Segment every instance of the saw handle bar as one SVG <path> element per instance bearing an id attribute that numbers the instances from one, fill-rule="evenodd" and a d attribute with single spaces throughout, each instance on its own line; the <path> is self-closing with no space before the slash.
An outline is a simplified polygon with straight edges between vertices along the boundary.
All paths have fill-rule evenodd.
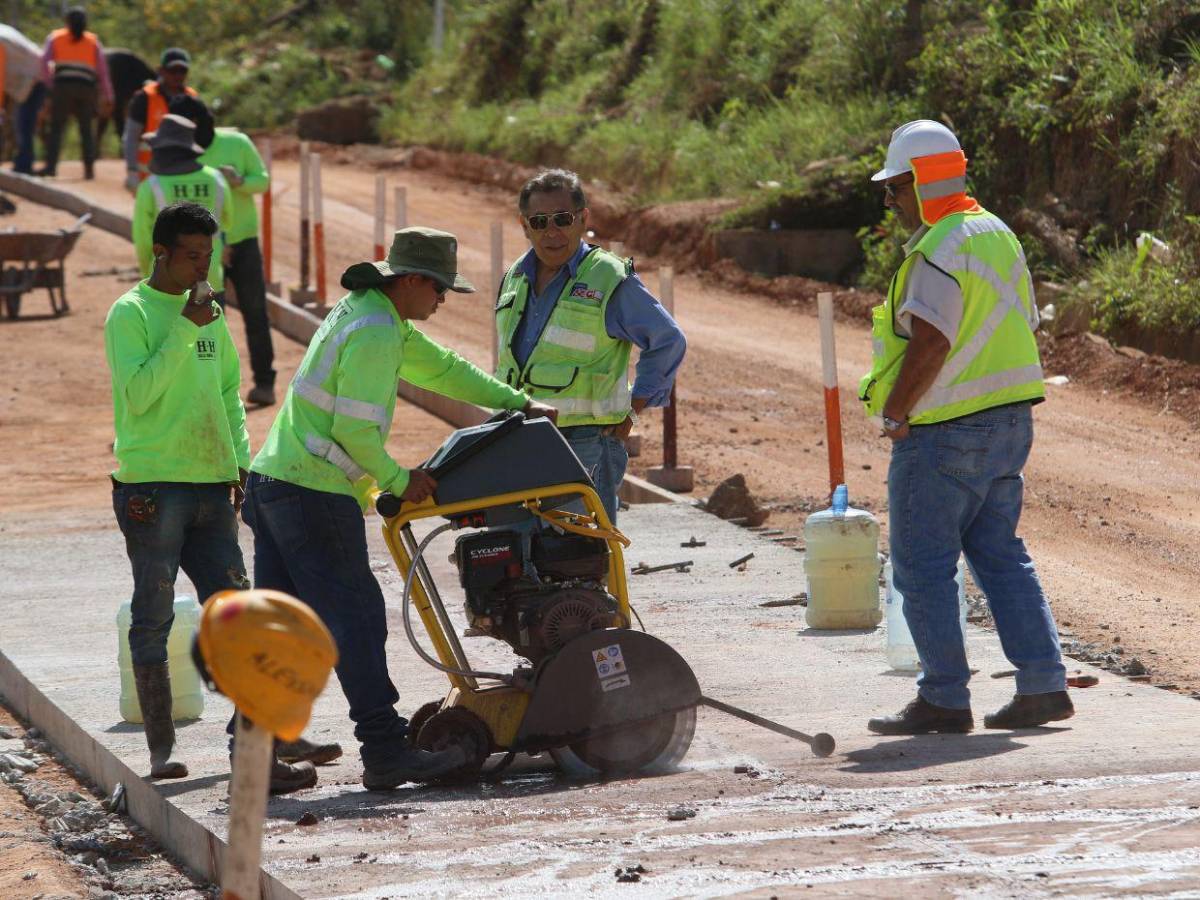
<path id="1" fill-rule="evenodd" d="M 529 512 L 553 526 L 572 533 L 595 539 L 619 541 L 625 548 L 631 545 L 631 540 L 616 528 L 605 528 L 599 525 L 594 516 L 584 516 L 577 513 L 553 509 L 542 511 L 538 500 L 528 500 L 523 504 Z"/>

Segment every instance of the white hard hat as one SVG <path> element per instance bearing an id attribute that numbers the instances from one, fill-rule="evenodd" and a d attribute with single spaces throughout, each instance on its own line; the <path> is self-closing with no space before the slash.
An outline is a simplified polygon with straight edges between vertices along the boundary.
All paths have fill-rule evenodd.
<path id="1" fill-rule="evenodd" d="M 961 151 L 960 143 L 954 134 L 944 124 L 930 120 L 915 120 L 899 127 L 893 132 L 888 149 L 884 168 L 872 175 L 872 181 L 882 181 L 912 170 L 911 159 L 948 152 Z"/>

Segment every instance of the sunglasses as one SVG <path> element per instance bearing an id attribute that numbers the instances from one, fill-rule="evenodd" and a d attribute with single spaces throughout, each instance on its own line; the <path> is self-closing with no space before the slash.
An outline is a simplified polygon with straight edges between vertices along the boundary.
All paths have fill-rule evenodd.
<path id="1" fill-rule="evenodd" d="M 897 195 L 897 189 L 906 187 L 914 183 L 915 178 L 909 178 L 908 180 L 900 182 L 885 182 L 884 187 L 884 193 L 886 198 L 893 201 Z"/>
<path id="2" fill-rule="evenodd" d="M 583 210 L 575 211 L 562 211 L 551 214 L 536 214 L 525 217 L 525 220 L 531 230 L 540 231 L 546 229 L 551 222 L 558 228 L 566 228 L 572 225 Z"/>
<path id="3" fill-rule="evenodd" d="M 430 283 L 438 297 L 440 298 L 445 296 L 449 289 L 448 287 L 444 286 L 439 282 L 426 276 L 426 280 Z"/>

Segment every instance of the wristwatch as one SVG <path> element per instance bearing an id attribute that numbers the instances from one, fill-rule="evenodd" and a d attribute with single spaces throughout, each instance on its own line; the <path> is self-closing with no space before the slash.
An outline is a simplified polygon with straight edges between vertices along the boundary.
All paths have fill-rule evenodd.
<path id="1" fill-rule="evenodd" d="M 901 430 L 907 423 L 907 417 L 903 420 L 897 420 L 885 415 L 882 418 L 882 425 L 885 433 L 891 433 Z"/>

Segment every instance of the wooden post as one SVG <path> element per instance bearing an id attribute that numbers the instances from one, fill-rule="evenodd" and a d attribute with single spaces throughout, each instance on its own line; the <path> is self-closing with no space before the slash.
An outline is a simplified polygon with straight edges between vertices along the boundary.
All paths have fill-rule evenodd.
<path id="1" fill-rule="evenodd" d="M 668 404 L 663 411 L 663 462 L 661 467 L 652 467 L 647 472 L 647 479 L 652 483 L 674 492 L 688 492 L 694 489 L 694 471 L 691 466 L 678 466 L 677 437 L 677 380 L 672 385 Z M 669 314 L 674 315 L 673 268 L 668 266 L 659 269 L 659 301 Z"/>
<path id="2" fill-rule="evenodd" d="M 407 227 L 407 192 L 405 186 L 397 186 L 394 191 L 394 197 L 396 229 L 399 230 Z"/>
<path id="3" fill-rule="evenodd" d="M 229 823 L 227 846 L 222 866 L 221 883 L 223 900 L 257 900 L 260 896 L 260 876 L 262 833 L 267 802 L 272 756 L 273 736 L 264 729 L 253 725 L 239 713 L 237 718 L 230 790 Z"/>
<path id="4" fill-rule="evenodd" d="M 818 314 L 821 339 L 824 397 L 829 463 L 829 479 L 831 495 L 838 485 L 845 482 L 839 391 L 837 375 L 833 304 L 833 295 L 829 292 L 820 292 L 818 296 Z"/>
<path id="5" fill-rule="evenodd" d="M 374 254 L 373 259 L 377 261 L 385 258 L 386 254 L 385 240 L 386 222 L 386 176 L 378 174 L 375 181 L 375 210 L 374 233 Z"/>
<path id="6" fill-rule="evenodd" d="M 264 162 L 268 177 L 267 187 L 262 197 L 262 254 L 265 280 L 268 286 L 268 290 L 272 290 L 273 280 L 273 206 L 272 193 L 273 189 L 272 156 L 271 140 L 265 137 L 262 142 Z M 277 286 L 273 292 L 278 293 Z"/>
<path id="7" fill-rule="evenodd" d="M 492 303 L 494 307 L 499 295 L 505 272 L 504 265 L 503 238 L 503 226 L 501 222 L 493 222 L 490 229 L 491 263 L 491 285 Z M 490 320 L 491 348 L 491 367 L 490 371 L 494 376 L 497 371 L 499 350 L 496 315 L 492 312 L 489 316 Z"/>
<path id="8" fill-rule="evenodd" d="M 310 250 L 309 244 L 310 224 L 310 174 L 309 170 L 310 156 L 308 142 L 302 142 L 300 146 L 300 289 L 306 291 L 309 287 L 310 260 L 309 256 Z"/>
<path id="9" fill-rule="evenodd" d="M 323 309 L 327 303 L 324 229 L 323 224 L 323 200 L 321 170 L 321 158 L 319 154 L 311 154 L 313 205 L 313 230 L 316 279 L 316 296 L 319 308 Z"/>

